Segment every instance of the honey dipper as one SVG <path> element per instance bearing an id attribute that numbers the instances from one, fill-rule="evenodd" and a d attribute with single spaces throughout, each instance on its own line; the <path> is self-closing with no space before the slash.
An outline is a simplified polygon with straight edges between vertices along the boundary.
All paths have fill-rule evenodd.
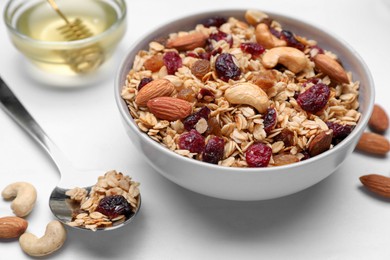
<path id="1" fill-rule="evenodd" d="M 72 70 L 78 73 L 83 73 L 88 72 L 93 70 L 100 65 L 103 61 L 103 54 L 101 49 L 97 44 L 71 51 L 65 51 L 63 56 L 68 64 Z M 93 36 L 93 34 L 83 23 L 78 17 L 72 22 L 63 14 L 54 0 L 46 0 L 50 5 L 56 12 L 65 22 L 66 24 L 62 26 L 58 27 L 58 29 L 63 36 L 65 40 L 72 41 L 79 40 Z"/>

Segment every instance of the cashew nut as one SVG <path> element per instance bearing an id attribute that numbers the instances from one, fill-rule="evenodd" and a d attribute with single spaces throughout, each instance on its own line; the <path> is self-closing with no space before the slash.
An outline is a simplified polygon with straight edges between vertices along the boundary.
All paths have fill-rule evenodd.
<path id="1" fill-rule="evenodd" d="M 46 227 L 45 235 L 39 238 L 34 235 L 30 233 L 25 233 L 19 238 L 19 242 L 22 249 L 25 253 L 31 256 L 44 256 L 52 253 L 59 249 L 64 243 L 66 239 L 66 230 L 60 222 L 56 220 L 49 223 Z"/>
<path id="2" fill-rule="evenodd" d="M 35 204 L 37 196 L 37 192 L 33 185 L 26 182 L 16 182 L 7 186 L 2 192 L 2 197 L 7 200 L 10 199 L 15 198 L 11 204 L 11 208 L 16 216 L 20 217 L 24 217 L 28 215 L 32 210 Z"/>
<path id="3" fill-rule="evenodd" d="M 269 29 L 268 25 L 264 24 L 265 23 L 261 23 L 256 26 L 255 34 L 257 43 L 261 44 L 264 48 L 269 49 L 276 47 L 285 46 L 287 45 L 286 41 L 279 39 L 271 33 L 270 29 Z"/>
<path id="4" fill-rule="evenodd" d="M 247 22 L 252 25 L 254 26 L 261 22 L 263 20 L 269 18 L 269 16 L 265 13 L 258 10 L 247 10 L 244 16 Z"/>
<path id="5" fill-rule="evenodd" d="M 257 109 L 259 113 L 265 113 L 269 105 L 269 99 L 266 93 L 262 89 L 255 85 L 251 83 L 237 83 L 226 90 L 224 95 L 227 101 L 233 104 L 244 104 L 252 106 Z"/>
<path id="6" fill-rule="evenodd" d="M 264 54 L 262 59 L 262 63 L 265 67 L 269 69 L 275 67 L 279 63 L 285 66 L 286 68 L 294 73 L 298 73 L 306 68 L 308 64 L 308 60 L 304 53 L 296 48 L 290 47 L 276 47 L 269 50 Z"/>

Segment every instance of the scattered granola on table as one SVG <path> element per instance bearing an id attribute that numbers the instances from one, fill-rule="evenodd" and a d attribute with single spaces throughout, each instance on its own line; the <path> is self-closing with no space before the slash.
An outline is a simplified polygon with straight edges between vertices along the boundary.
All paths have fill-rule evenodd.
<path id="1" fill-rule="evenodd" d="M 245 20 L 235 18 L 212 17 L 206 21 L 201 21 L 190 31 L 173 32 L 165 38 L 149 42 L 149 49 L 139 51 L 129 72 L 121 94 L 128 105 L 129 111 L 141 131 L 145 132 L 152 139 L 178 154 L 210 163 L 233 167 L 265 167 L 289 164 L 309 158 L 330 149 L 349 135 L 357 123 L 361 115 L 358 111 L 359 82 L 352 81 L 352 75 L 343 68 L 335 54 L 318 46 L 315 39 L 306 39 L 304 35 L 296 35 L 264 13 L 257 11 L 246 11 Z"/>
<path id="2" fill-rule="evenodd" d="M 139 196 L 140 194 L 138 182 L 134 182 L 131 178 L 113 170 L 106 173 L 98 178 L 98 182 L 92 187 L 90 192 L 82 188 L 77 187 L 67 191 L 65 195 L 69 196 L 71 201 L 79 204 L 80 209 L 74 212 L 72 221 L 67 224 L 73 226 L 83 227 L 88 229 L 95 230 L 101 227 L 109 227 L 122 222 L 134 215 L 139 206 Z"/>

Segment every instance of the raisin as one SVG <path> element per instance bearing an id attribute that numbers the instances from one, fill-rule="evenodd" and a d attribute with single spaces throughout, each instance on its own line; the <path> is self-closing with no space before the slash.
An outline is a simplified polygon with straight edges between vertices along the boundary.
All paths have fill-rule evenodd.
<path id="1" fill-rule="evenodd" d="M 257 43 L 251 42 L 247 42 L 249 43 L 241 43 L 240 46 L 241 50 L 248 53 L 252 55 L 253 58 L 255 58 L 261 55 L 265 50 L 265 48 L 261 45 Z"/>
<path id="2" fill-rule="evenodd" d="M 277 141 L 283 141 L 284 145 L 287 147 L 294 145 L 294 133 L 290 130 L 286 128 L 285 128 L 276 136 L 275 136 L 274 140 Z"/>
<path id="3" fill-rule="evenodd" d="M 164 65 L 166 66 L 168 74 L 171 75 L 175 74 L 175 73 L 178 69 L 178 68 L 182 67 L 182 60 L 180 56 L 177 52 L 171 51 L 167 52 L 166 52 L 163 57 Z"/>
<path id="4" fill-rule="evenodd" d="M 272 149 L 268 146 L 266 144 L 260 143 L 253 143 L 247 150 L 245 154 L 246 160 L 247 163 L 249 167 L 267 167 L 269 163 L 272 153 Z"/>
<path id="5" fill-rule="evenodd" d="M 227 19 L 223 17 L 216 16 L 214 17 L 209 18 L 202 23 L 206 28 L 212 27 L 213 26 L 218 28 L 223 24 L 227 22 Z"/>
<path id="6" fill-rule="evenodd" d="M 208 60 L 203 59 L 195 61 L 191 67 L 191 71 L 193 75 L 200 79 L 202 79 L 209 71 L 210 73 L 210 63 Z"/>
<path id="7" fill-rule="evenodd" d="M 218 164 L 219 161 L 223 159 L 224 151 L 224 145 L 225 143 L 223 138 L 219 137 L 215 136 L 217 137 L 212 137 L 207 143 L 204 150 L 202 159 L 205 163 L 206 162 L 214 164 Z"/>
<path id="8" fill-rule="evenodd" d="M 217 74 L 220 79 L 228 83 L 229 79 L 238 80 L 241 75 L 241 71 L 239 67 L 235 64 L 234 60 L 234 56 L 228 53 L 221 53 L 217 58 L 215 64 L 215 69 Z"/>
<path id="9" fill-rule="evenodd" d="M 155 72 L 159 71 L 164 64 L 163 55 L 159 54 L 156 54 L 144 62 L 144 66 L 146 70 L 151 70 L 149 71 Z"/>
<path id="10" fill-rule="evenodd" d="M 335 146 L 337 144 L 343 140 L 351 133 L 354 128 L 354 126 L 350 125 L 342 125 L 337 123 L 331 122 L 326 122 L 326 123 L 330 130 L 331 128 L 333 131 L 333 137 L 332 142 Z"/>
<path id="11" fill-rule="evenodd" d="M 282 30 L 280 35 L 280 39 L 284 40 L 286 41 L 288 46 L 296 48 L 302 51 L 305 49 L 305 45 L 298 41 L 295 36 L 294 36 L 292 32 L 286 30 Z"/>
<path id="12" fill-rule="evenodd" d="M 144 88 L 144 86 L 154 80 L 152 79 L 154 78 L 147 77 L 146 78 L 142 78 L 138 86 L 138 91 L 142 89 L 143 86 Z"/>
<path id="13" fill-rule="evenodd" d="M 208 117 L 211 111 L 210 110 L 206 105 L 199 110 L 190 115 L 183 120 L 184 128 L 188 131 L 189 131 L 194 128 L 199 119 L 203 118 L 207 120 L 208 120 Z"/>
<path id="14" fill-rule="evenodd" d="M 317 83 L 308 89 L 304 92 L 298 95 L 297 100 L 297 102 L 302 109 L 308 112 L 312 113 L 316 113 L 322 110 L 326 105 L 329 99 L 330 95 L 330 90 L 328 86 L 322 83 Z"/>
<path id="15" fill-rule="evenodd" d="M 266 90 L 274 86 L 276 82 L 276 78 L 274 72 L 271 70 L 265 70 L 254 76 L 252 80 L 254 84 L 255 84 L 264 90 Z"/>
<path id="16" fill-rule="evenodd" d="M 131 206 L 124 196 L 120 195 L 114 195 L 110 196 L 107 196 L 101 199 L 96 209 L 96 211 L 97 211 L 105 215 L 110 219 L 114 219 L 120 215 L 125 215 L 126 218 L 129 218 L 133 213 L 131 209 Z"/>
<path id="17" fill-rule="evenodd" d="M 205 145 L 205 138 L 199 133 L 194 129 L 193 129 L 188 132 L 184 133 L 180 135 L 178 144 L 180 149 L 184 149 L 188 150 L 193 153 L 202 153 L 204 149 Z"/>
<path id="18" fill-rule="evenodd" d="M 195 101 L 195 92 L 190 88 L 184 88 L 180 90 L 177 95 L 177 98 L 191 102 Z"/>
<path id="19" fill-rule="evenodd" d="M 275 109 L 273 108 L 268 108 L 266 113 L 264 117 L 264 122 L 263 120 L 264 128 L 265 132 L 268 134 L 270 133 L 272 129 L 274 129 L 275 126 L 277 122 L 277 113 Z"/>
<path id="20" fill-rule="evenodd" d="M 301 154 L 304 156 L 299 160 L 302 161 L 303 161 L 311 158 L 310 154 L 305 150 L 301 151 Z"/>
<path id="21" fill-rule="evenodd" d="M 222 136 L 221 128 L 219 124 L 217 119 L 214 117 L 210 117 L 208 120 L 208 127 L 205 133 L 206 136 L 211 134 L 217 136 Z"/>

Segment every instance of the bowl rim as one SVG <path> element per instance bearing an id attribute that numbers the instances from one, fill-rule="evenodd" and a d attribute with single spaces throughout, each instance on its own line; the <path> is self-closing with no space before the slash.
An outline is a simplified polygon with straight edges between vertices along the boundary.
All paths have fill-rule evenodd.
<path id="1" fill-rule="evenodd" d="M 172 24 L 181 22 L 182 20 L 194 18 L 198 16 L 214 15 L 232 12 L 244 12 L 249 9 L 236 9 L 217 9 L 205 12 L 198 12 L 172 19 L 151 29 L 136 40 L 128 49 L 125 55 L 119 65 L 115 78 L 115 82 L 114 93 L 117 106 L 123 119 L 141 139 L 160 151 L 168 155 L 185 163 L 189 163 L 214 170 L 222 170 L 234 174 L 244 174 L 242 173 L 255 174 L 264 173 L 266 174 L 300 167 L 315 163 L 324 158 L 328 157 L 354 142 L 358 138 L 366 127 L 374 106 L 375 93 L 374 82 L 370 71 L 367 65 L 362 58 L 347 42 L 337 35 L 329 32 L 322 27 L 279 13 L 257 9 L 264 12 L 271 17 L 281 17 L 297 24 L 308 26 L 319 31 L 331 39 L 349 50 L 356 60 L 364 70 L 368 83 L 365 87 L 369 90 L 370 95 L 367 100 L 367 109 L 366 113 L 362 115 L 353 131 L 342 141 L 331 149 L 309 159 L 286 165 L 267 167 L 231 167 L 213 164 L 186 157 L 178 154 L 152 139 L 138 128 L 128 110 L 127 103 L 121 98 L 121 91 L 123 87 L 119 83 L 123 80 L 121 76 L 129 74 L 125 71 L 128 60 L 135 48 L 145 39 L 156 33 L 162 29 Z"/>
<path id="2" fill-rule="evenodd" d="M 91 42 L 96 42 L 103 38 L 107 35 L 114 31 L 126 20 L 127 14 L 127 5 L 125 0 L 121 0 L 107 1 L 108 2 L 117 2 L 124 7 L 123 8 L 119 6 L 119 11 L 120 10 L 118 18 L 111 26 L 102 32 L 96 35 L 82 39 L 78 40 L 70 41 L 44 41 L 35 39 L 21 33 L 11 24 L 9 20 L 12 19 L 7 14 L 11 5 L 14 0 L 9 0 L 6 5 L 3 12 L 3 19 L 9 32 L 18 37 L 33 44 L 38 44 L 50 46 L 67 46 L 69 47 L 83 45 L 87 44 Z M 38 2 L 47 2 L 44 0 L 35 0 Z M 25 4 L 29 2 L 23 3 Z"/>

